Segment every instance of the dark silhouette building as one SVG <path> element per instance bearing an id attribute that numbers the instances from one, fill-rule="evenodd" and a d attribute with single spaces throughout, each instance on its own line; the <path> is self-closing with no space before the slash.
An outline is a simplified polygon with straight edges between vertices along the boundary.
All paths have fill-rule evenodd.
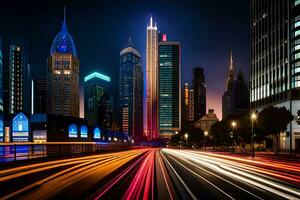
<path id="1" fill-rule="evenodd" d="M 229 59 L 228 68 L 228 72 L 227 77 L 225 83 L 225 89 L 226 89 L 222 97 L 222 117 L 223 119 L 237 112 L 247 111 L 249 108 L 249 94 L 248 87 L 245 81 L 241 70 L 240 69 L 237 77 L 236 79 L 235 67 L 234 65 L 232 53 L 231 52 Z"/>
<path id="2" fill-rule="evenodd" d="M 194 121 L 196 121 L 205 115 L 206 115 L 206 89 L 204 72 L 203 68 L 198 67 L 193 69 L 193 81 L 194 99 Z"/>
<path id="3" fill-rule="evenodd" d="M 33 96 L 34 108 L 33 112 L 36 113 L 46 113 L 46 109 L 47 93 L 47 81 L 46 77 L 38 76 L 37 76 L 33 78 L 33 89 L 34 87 Z"/>

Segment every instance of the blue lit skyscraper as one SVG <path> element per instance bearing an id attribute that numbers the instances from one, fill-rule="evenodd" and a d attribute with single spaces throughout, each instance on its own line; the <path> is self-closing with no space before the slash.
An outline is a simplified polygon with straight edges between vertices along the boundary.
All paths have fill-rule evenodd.
<path id="1" fill-rule="evenodd" d="M 143 73 L 141 67 L 141 56 L 139 52 L 135 49 L 130 38 L 127 44 L 121 51 L 120 54 L 119 93 L 120 93 L 120 105 L 121 127 L 123 132 L 137 139 L 141 139 L 143 132 Z"/>
<path id="2" fill-rule="evenodd" d="M 158 117 L 159 133 L 159 138 L 170 138 L 176 131 L 180 131 L 181 127 L 181 106 L 180 73 L 180 46 L 179 42 L 168 42 L 165 37 L 162 42 L 159 42 L 158 47 L 158 56 L 158 92 L 159 96 L 158 101 L 158 107 L 159 113 Z"/>
<path id="3" fill-rule="evenodd" d="M 57 35 L 54 40 L 50 51 L 50 55 L 48 59 L 47 77 L 48 79 L 47 84 L 48 94 L 47 103 L 48 113 L 52 114 L 68 116 L 79 117 L 79 59 L 78 59 L 74 41 L 72 37 L 69 33 L 67 29 L 66 20 L 66 15 L 63 22 L 61 31 Z"/>

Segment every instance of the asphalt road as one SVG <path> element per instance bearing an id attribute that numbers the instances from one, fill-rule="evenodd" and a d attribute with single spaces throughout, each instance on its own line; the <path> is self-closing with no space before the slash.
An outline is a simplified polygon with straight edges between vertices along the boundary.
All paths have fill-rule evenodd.
<path id="1" fill-rule="evenodd" d="M 110 153 L 52 161 L 32 163 L 7 169 L 0 169 L 0 199 L 118 199 L 157 199 L 161 200 L 188 199 L 300 199 L 300 163 L 280 161 L 269 159 L 252 159 L 237 156 L 186 150 L 162 149 L 149 148 L 147 149 L 138 149 L 114 153 Z"/>

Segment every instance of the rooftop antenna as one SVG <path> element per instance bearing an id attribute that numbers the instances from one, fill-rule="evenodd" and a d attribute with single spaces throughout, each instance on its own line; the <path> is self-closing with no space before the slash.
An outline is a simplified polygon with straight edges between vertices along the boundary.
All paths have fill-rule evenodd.
<path id="1" fill-rule="evenodd" d="M 66 5 L 64 5 L 64 22 L 66 22 Z"/>

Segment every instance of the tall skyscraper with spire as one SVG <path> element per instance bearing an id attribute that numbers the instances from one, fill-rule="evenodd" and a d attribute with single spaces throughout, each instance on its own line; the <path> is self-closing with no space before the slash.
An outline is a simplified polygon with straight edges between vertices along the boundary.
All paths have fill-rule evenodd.
<path id="1" fill-rule="evenodd" d="M 228 65 L 228 69 L 227 76 L 225 84 L 226 91 L 227 90 L 231 89 L 229 88 L 232 87 L 232 84 L 236 77 L 235 76 L 235 68 L 233 59 L 232 50 L 230 53 Z"/>
<path id="2" fill-rule="evenodd" d="M 225 91 L 222 97 L 222 117 L 223 119 L 235 113 L 240 112 L 247 111 L 249 108 L 249 95 L 247 83 L 245 81 L 241 70 L 239 70 L 238 77 L 236 77 L 236 75 L 233 57 L 232 52 L 230 52 L 230 54 L 228 64 L 228 71 L 225 83 Z"/>
<path id="3" fill-rule="evenodd" d="M 156 23 L 153 23 L 153 19 L 151 15 L 150 22 L 147 26 L 146 52 L 146 109 L 145 126 L 146 124 L 145 131 L 145 136 L 150 140 L 158 138 L 158 97 L 157 95 L 158 91 L 157 89 L 158 81 L 158 29 Z"/>
<path id="4" fill-rule="evenodd" d="M 74 41 L 72 37 L 69 33 L 67 29 L 66 20 L 66 8 L 64 8 L 64 19 L 61 31 L 57 35 L 54 40 L 50 51 L 50 55 L 48 59 L 47 77 L 48 93 L 48 113 L 59 115 L 70 116 L 75 117 L 79 117 L 79 59 L 78 59 Z"/>

